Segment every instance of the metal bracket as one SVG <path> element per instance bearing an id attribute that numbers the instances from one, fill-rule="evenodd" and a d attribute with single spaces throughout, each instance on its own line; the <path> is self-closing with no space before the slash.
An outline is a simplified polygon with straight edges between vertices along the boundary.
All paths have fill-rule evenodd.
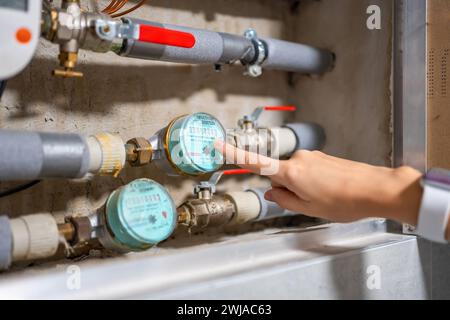
<path id="1" fill-rule="evenodd" d="M 253 42 L 255 46 L 255 51 L 257 52 L 256 57 L 257 55 L 256 61 L 250 64 L 246 65 L 246 72 L 243 74 L 253 77 L 258 77 L 262 75 L 262 65 L 267 57 L 267 52 L 266 47 L 262 41 L 258 37 L 257 32 L 253 29 L 247 29 L 244 34 L 245 37 Z"/>

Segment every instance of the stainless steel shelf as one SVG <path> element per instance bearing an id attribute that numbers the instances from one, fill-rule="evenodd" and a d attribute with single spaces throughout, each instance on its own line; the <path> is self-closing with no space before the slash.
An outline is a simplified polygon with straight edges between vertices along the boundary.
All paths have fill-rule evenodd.
<path id="1" fill-rule="evenodd" d="M 397 298 L 420 299 L 435 297 L 450 297 L 450 293 L 444 289 L 450 285 L 448 272 L 450 265 L 450 252 L 447 247 L 440 248 L 427 242 L 419 241 L 416 237 L 390 233 L 386 229 L 386 223 L 381 220 L 370 220 L 347 225 L 325 225 L 308 230 L 288 229 L 274 229 L 222 239 L 220 243 L 198 245 L 193 247 L 154 249 L 148 252 L 107 259 L 90 259 L 78 263 L 36 267 L 9 274 L 3 274 L 0 278 L 0 298 L 53 299 L 101 299 L 105 298 L 122 299 L 134 298 L 143 299 L 236 299 L 345 299 L 373 299 L 378 298 L 393 299 Z M 381 290 L 369 290 L 367 283 L 371 266 L 379 267 L 381 278 Z M 72 284 L 73 270 L 80 271 L 80 288 L 71 290 L 67 283 Z"/>

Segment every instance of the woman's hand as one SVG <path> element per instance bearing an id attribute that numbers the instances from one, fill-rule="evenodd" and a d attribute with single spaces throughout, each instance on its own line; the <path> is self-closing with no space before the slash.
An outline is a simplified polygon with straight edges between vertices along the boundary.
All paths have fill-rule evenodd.
<path id="1" fill-rule="evenodd" d="M 225 155 L 228 163 L 234 163 L 244 168 L 249 169 L 256 173 L 268 176 L 272 181 L 272 190 L 268 191 L 265 196 L 267 200 L 275 202 L 283 208 L 311 216 L 339 222 L 349 222 L 370 217 L 382 217 L 416 225 L 422 194 L 422 189 L 420 185 L 421 173 L 409 167 L 394 169 L 379 167 L 332 157 L 317 151 L 297 151 L 290 160 L 281 161 L 250 153 L 237 149 L 231 145 L 217 142 L 215 147 Z M 240 163 L 236 163 L 235 159 L 245 159 Z"/>

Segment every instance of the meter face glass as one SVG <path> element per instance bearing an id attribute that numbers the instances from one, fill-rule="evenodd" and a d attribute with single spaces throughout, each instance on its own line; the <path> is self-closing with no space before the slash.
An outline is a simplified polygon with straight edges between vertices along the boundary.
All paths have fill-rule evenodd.
<path id="1" fill-rule="evenodd" d="M 216 118 L 206 113 L 197 113 L 180 119 L 175 122 L 170 133 L 169 149 L 173 163 L 183 171 L 189 174 L 202 174 L 217 171 L 223 164 L 223 155 L 214 148 L 215 141 L 220 140 L 225 141 L 225 130 Z"/>
<path id="2" fill-rule="evenodd" d="M 122 243 L 131 247 L 138 248 L 156 244 L 168 238 L 172 233 L 175 228 L 177 219 L 176 208 L 172 199 L 164 187 L 154 181 L 147 179 L 140 179 L 132 182 L 116 192 L 108 202 L 107 208 L 108 220 L 110 227 L 113 231 L 116 238 Z"/>
<path id="3" fill-rule="evenodd" d="M 27 11 L 28 9 L 28 0 L 0 0 L 0 8 L 6 8 L 23 11 Z"/>

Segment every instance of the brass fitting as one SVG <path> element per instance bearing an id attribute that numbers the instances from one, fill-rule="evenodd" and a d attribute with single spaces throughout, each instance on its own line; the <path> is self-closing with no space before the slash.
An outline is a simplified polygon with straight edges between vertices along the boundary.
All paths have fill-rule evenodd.
<path id="1" fill-rule="evenodd" d="M 214 195 L 210 198 L 192 199 L 188 200 L 177 209 L 178 215 L 178 223 L 195 230 L 200 230 L 207 227 L 220 227 L 228 224 L 232 221 L 236 211 L 236 209 L 233 203 L 228 197 L 220 195 Z"/>
<path id="2" fill-rule="evenodd" d="M 80 216 L 78 217 L 70 217 L 66 218 L 66 224 L 71 224 L 74 231 L 72 236 L 71 243 L 76 246 L 83 246 L 87 244 L 92 238 L 92 234 L 93 228 L 91 221 L 88 217 L 84 216 Z"/>
<path id="3" fill-rule="evenodd" d="M 73 71 L 76 66 L 78 59 L 78 53 L 74 52 L 61 52 L 58 57 L 60 62 L 60 66 L 64 68 L 63 70 L 59 69 L 58 69 L 53 70 L 52 74 L 55 76 L 64 77 L 75 77 L 79 78 L 83 77 L 83 72 Z"/>
<path id="4" fill-rule="evenodd" d="M 75 239 L 76 233 L 76 232 L 75 228 L 73 224 L 69 222 L 65 222 L 67 223 L 59 224 L 58 225 L 58 230 L 61 236 L 62 235 L 66 241 L 71 242 Z"/>
<path id="5" fill-rule="evenodd" d="M 58 28 L 58 11 L 54 8 L 48 8 L 48 10 L 44 11 L 44 14 L 42 15 L 41 26 L 41 35 L 45 38 L 50 41 L 52 41 L 55 39 Z"/>
<path id="6" fill-rule="evenodd" d="M 57 69 L 52 72 L 53 76 L 66 77 L 75 77 L 79 78 L 83 77 L 83 73 L 75 70 L 78 58 L 78 53 L 79 49 L 85 49 L 98 52 L 107 52 L 113 48 L 121 47 L 122 42 L 108 39 L 103 39 L 96 34 L 95 30 L 98 20 L 111 21 L 111 17 L 102 13 L 86 12 L 82 10 L 79 0 L 62 0 L 60 8 L 56 8 L 50 4 L 46 4 L 42 13 L 42 20 L 41 24 L 42 28 L 42 36 L 52 42 L 59 45 L 60 54 L 59 59 L 61 68 Z"/>
<path id="7" fill-rule="evenodd" d="M 74 258 L 82 256 L 88 254 L 91 249 L 96 248 L 96 239 L 92 238 L 93 227 L 89 218 L 85 216 L 79 216 L 75 217 L 66 217 L 65 222 L 61 224 L 58 224 L 58 230 L 60 235 L 66 240 L 70 247 L 66 247 L 65 254 L 66 258 Z"/>
<path id="8" fill-rule="evenodd" d="M 181 225 L 190 226 L 192 226 L 192 216 L 189 209 L 185 206 L 184 205 L 178 208 L 177 207 L 177 212 L 178 218 L 177 223 Z"/>
<path id="9" fill-rule="evenodd" d="M 73 237 L 73 241 L 77 244 L 82 244 L 88 242 L 92 238 L 91 236 L 93 229 L 90 219 L 86 216 L 80 216 L 76 217 L 68 217 L 67 222 L 71 224 L 75 230 L 75 236 Z"/>
<path id="10" fill-rule="evenodd" d="M 127 142 L 125 147 L 126 149 L 126 160 L 131 166 L 138 167 L 146 165 L 150 163 L 152 159 L 153 154 L 153 150 L 150 142 L 146 139 L 141 137 L 137 137 L 132 139 Z"/>

